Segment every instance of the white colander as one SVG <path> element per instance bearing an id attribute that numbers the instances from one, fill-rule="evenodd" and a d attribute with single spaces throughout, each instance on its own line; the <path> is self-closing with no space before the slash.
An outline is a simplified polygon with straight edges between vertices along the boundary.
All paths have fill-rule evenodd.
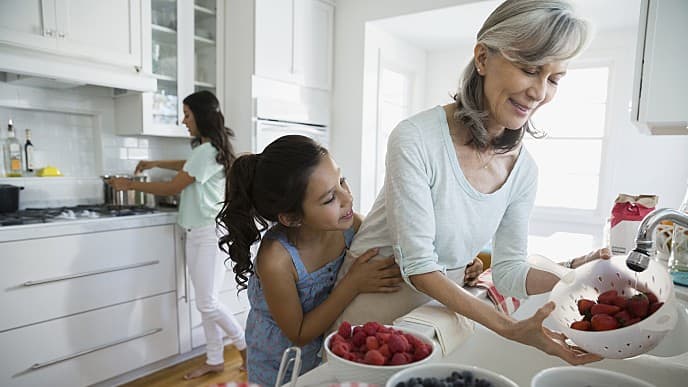
<path id="1" fill-rule="evenodd" d="M 548 318 L 552 320 L 562 332 L 578 346 L 591 353 L 597 354 L 605 358 L 620 359 L 636 356 L 652 350 L 675 325 L 677 320 L 673 282 L 666 268 L 655 260 L 651 260 L 647 269 L 642 272 L 634 272 L 626 267 L 626 256 L 615 256 L 608 260 L 599 260 L 585 264 L 574 270 L 566 269 L 559 265 L 549 266 L 544 262 L 547 258 L 538 256 L 528 258 L 533 266 L 553 272 L 563 278 L 555 286 L 548 298 L 556 303 L 556 308 Z M 629 326 L 607 331 L 582 331 L 569 328 L 570 324 L 582 318 L 577 307 L 577 301 L 582 298 L 596 301 L 599 294 L 615 288 L 620 295 L 629 297 L 641 291 L 652 291 L 664 305 L 650 316 L 639 322 Z"/>

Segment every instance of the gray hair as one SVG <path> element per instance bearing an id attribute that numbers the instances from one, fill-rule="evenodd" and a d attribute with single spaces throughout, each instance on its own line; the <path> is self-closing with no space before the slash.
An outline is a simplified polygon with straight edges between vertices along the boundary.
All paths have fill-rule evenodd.
<path id="1" fill-rule="evenodd" d="M 590 27 L 588 22 L 574 14 L 572 5 L 567 0 L 506 0 L 490 14 L 477 34 L 477 43 L 485 45 L 489 50 L 501 53 L 507 60 L 526 66 L 537 66 L 557 61 L 566 61 L 578 55 L 587 45 Z M 501 152 L 507 152 L 518 145 L 526 131 L 535 137 L 543 137 L 543 133 L 533 129 L 529 121 L 518 131 L 509 130 L 490 144 L 484 123 L 488 115 L 484 106 L 483 78 L 478 74 L 474 57 L 463 71 L 458 93 L 454 97 L 458 107 L 453 117 L 469 129 L 471 136 L 468 144 L 477 149 L 485 149 L 491 146 Z"/>

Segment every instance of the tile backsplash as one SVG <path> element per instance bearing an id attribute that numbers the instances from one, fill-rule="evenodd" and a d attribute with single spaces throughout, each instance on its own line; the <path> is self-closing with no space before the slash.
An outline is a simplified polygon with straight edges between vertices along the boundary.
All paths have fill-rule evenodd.
<path id="1" fill-rule="evenodd" d="M 52 89 L 21 86 L 0 82 L 0 139 L 4 140 L 7 136 L 7 123 L 11 117 L 18 138 L 23 145 L 25 138 L 25 129 L 30 128 L 36 161 L 36 170 L 49 165 L 58 168 L 65 176 L 56 178 L 41 178 L 29 176 L 21 178 L 0 178 L 0 183 L 20 185 L 25 187 L 20 196 L 20 208 L 103 203 L 101 174 L 132 174 L 137 163 L 145 159 L 186 159 L 190 151 L 189 139 L 117 135 L 114 120 L 114 102 L 111 89 L 88 86 L 69 89 Z M 174 172 L 155 169 L 146 172 L 151 181 L 166 179 L 174 176 Z"/>

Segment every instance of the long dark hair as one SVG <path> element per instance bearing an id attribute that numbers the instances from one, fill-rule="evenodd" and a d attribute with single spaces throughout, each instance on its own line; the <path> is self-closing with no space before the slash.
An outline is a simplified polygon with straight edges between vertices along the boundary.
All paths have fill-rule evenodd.
<path id="1" fill-rule="evenodd" d="M 224 117 L 221 112 L 219 102 L 215 95 L 209 91 L 203 90 L 191 94 L 184 99 L 183 102 L 193 114 L 197 129 L 201 137 L 209 138 L 212 146 L 218 151 L 216 161 L 223 166 L 227 172 L 236 158 L 231 140 L 235 135 L 233 131 L 224 125 Z M 200 144 L 200 138 L 196 138 L 192 140 L 192 146 Z"/>
<path id="2" fill-rule="evenodd" d="M 247 288 L 248 275 L 254 274 L 254 267 L 251 257 L 250 246 L 261 239 L 261 232 L 267 229 L 269 222 L 278 222 L 278 214 L 293 214 L 299 216 L 303 215 L 302 205 L 310 175 L 318 164 L 328 153 L 327 149 L 308 137 L 297 135 L 288 135 L 279 138 L 267 146 L 262 153 L 242 155 L 232 164 L 227 181 L 224 206 L 216 218 L 219 227 L 225 231 L 219 241 L 220 248 L 229 255 L 228 259 L 233 262 L 233 270 L 240 291 Z"/>

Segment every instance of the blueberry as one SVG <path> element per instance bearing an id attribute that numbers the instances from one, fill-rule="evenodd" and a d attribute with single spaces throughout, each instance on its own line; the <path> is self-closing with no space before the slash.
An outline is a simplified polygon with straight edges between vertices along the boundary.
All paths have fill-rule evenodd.
<path id="1" fill-rule="evenodd" d="M 404 382 L 401 382 L 397 383 L 395 387 L 407 387 L 407 384 Z"/>
<path id="2" fill-rule="evenodd" d="M 455 372 L 452 372 L 450 377 L 454 380 L 461 379 L 463 378 L 461 374 L 457 371 L 453 371 Z"/>
<path id="3" fill-rule="evenodd" d="M 474 376 L 472 372 L 470 371 L 463 371 L 462 374 L 464 380 L 466 385 L 468 386 L 472 386 L 474 382 Z"/>

